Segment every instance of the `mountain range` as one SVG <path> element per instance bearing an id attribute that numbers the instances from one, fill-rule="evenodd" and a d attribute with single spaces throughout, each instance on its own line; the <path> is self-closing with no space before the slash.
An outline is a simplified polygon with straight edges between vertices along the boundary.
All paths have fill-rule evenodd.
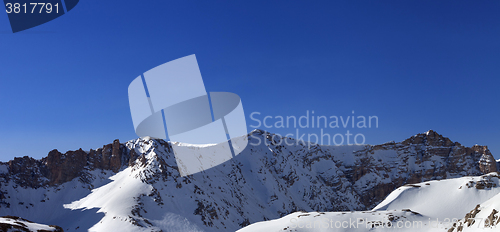
<path id="1" fill-rule="evenodd" d="M 457 218 L 455 225 L 440 226 L 437 231 L 461 231 L 471 227 L 464 226 L 459 230 L 460 221 L 485 215 L 498 218 L 494 210 L 499 200 L 495 201 L 498 183 L 498 164 L 486 146 L 466 147 L 431 130 L 411 137 L 401 142 L 390 142 L 379 145 L 357 145 L 331 146 L 303 143 L 260 130 L 256 130 L 238 139 L 248 139 L 248 146 L 235 158 L 202 172 L 182 177 L 179 172 L 172 146 L 180 144 L 147 137 L 121 143 L 117 140 L 96 150 L 85 151 L 81 149 L 62 153 L 54 149 L 41 159 L 34 159 L 27 156 L 0 163 L 0 216 L 8 215 L 46 225 L 57 225 L 66 231 L 234 231 L 259 231 L 263 228 L 296 231 L 322 231 L 315 229 L 295 227 L 290 219 L 321 218 L 351 220 L 358 217 L 365 218 L 365 224 L 377 229 L 376 223 L 387 224 L 427 218 L 440 221 L 444 216 Z M 204 149 L 207 145 L 201 146 L 184 144 L 192 149 Z M 460 197 L 454 198 L 448 196 L 455 191 Z M 0 226 L 6 224 L 0 220 Z"/>

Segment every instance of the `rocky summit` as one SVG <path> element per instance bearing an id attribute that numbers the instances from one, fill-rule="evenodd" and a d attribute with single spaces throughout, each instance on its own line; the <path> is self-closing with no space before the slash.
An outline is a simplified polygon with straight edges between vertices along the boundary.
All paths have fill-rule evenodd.
<path id="1" fill-rule="evenodd" d="M 56 150 L 49 152 L 48 156 L 39 160 L 28 157 L 17 158 L 0 164 L 0 216 L 11 215 L 29 219 L 37 223 L 60 225 L 65 231 L 86 230 L 109 231 L 113 229 L 148 231 L 234 231 L 255 222 L 278 218 L 297 211 L 337 211 L 370 210 L 385 199 L 392 191 L 401 186 L 421 182 L 487 174 L 498 170 L 496 162 L 486 146 L 465 147 L 431 130 L 411 137 L 401 142 L 393 142 L 377 145 L 326 146 L 305 144 L 286 137 L 282 137 L 260 130 L 255 130 L 242 138 L 248 138 L 250 144 L 238 156 L 220 165 L 193 175 L 181 177 L 178 170 L 171 142 L 149 138 L 141 138 L 122 143 L 117 140 L 96 150 L 85 151 L 79 150 L 62 153 Z M 193 145 L 193 149 L 204 149 Z"/>

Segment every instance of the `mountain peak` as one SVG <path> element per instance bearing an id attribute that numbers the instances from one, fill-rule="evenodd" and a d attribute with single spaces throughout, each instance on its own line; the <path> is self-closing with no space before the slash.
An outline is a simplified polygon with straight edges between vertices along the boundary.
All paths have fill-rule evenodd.
<path id="1" fill-rule="evenodd" d="M 429 131 L 425 132 L 426 135 L 432 134 L 436 133 L 434 134 L 438 134 L 436 132 L 432 130 L 427 130 Z"/>
<path id="2" fill-rule="evenodd" d="M 448 138 L 438 133 L 433 130 L 428 130 L 427 132 L 421 133 L 420 133 L 409 138 L 402 142 L 404 144 L 420 144 L 430 146 L 439 146 L 448 147 L 457 145 L 461 145 L 460 144 L 452 141 Z"/>
<path id="3" fill-rule="evenodd" d="M 249 135 L 256 134 L 261 134 L 266 133 L 266 131 L 259 129 L 256 129 L 252 130 L 249 134 Z"/>

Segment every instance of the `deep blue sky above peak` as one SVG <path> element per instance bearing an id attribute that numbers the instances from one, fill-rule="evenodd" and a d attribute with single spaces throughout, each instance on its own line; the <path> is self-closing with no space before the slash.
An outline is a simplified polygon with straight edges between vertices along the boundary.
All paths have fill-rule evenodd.
<path id="1" fill-rule="evenodd" d="M 378 144 L 392 140 L 399 141 L 431 129 L 466 146 L 477 144 L 488 145 L 496 158 L 500 158 L 499 90 L 500 76 L 500 2 L 493 1 L 210 1 L 81 1 L 74 9 L 58 18 L 35 28 L 12 34 L 6 12 L 0 12 L 0 83 L 1 162 L 23 155 L 41 158 L 51 150 L 95 149 L 116 139 L 124 141 L 136 138 L 129 110 L 127 88 L 131 81 L 145 71 L 169 61 L 192 54 L 196 55 L 207 91 L 226 91 L 241 96 L 250 131 L 255 123 L 250 117 L 251 112 L 260 112 L 261 116 L 302 116 L 314 110 L 316 115 L 335 116 L 378 116 L 379 128 L 350 129 L 351 133 L 363 133 L 368 144 Z M 294 133 L 296 128 L 260 128 L 281 134 Z M 346 129 L 325 128 L 329 134 L 346 133 Z M 314 129 L 308 129 L 303 132 L 320 133 Z"/>

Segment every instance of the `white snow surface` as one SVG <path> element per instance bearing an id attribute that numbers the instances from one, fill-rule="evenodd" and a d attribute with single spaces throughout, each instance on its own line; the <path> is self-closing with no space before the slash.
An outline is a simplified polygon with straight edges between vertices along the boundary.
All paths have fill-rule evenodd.
<path id="1" fill-rule="evenodd" d="M 421 215 L 416 214 L 412 212 L 399 210 L 393 210 L 391 211 L 380 211 L 376 212 L 366 211 L 336 212 L 308 212 L 296 212 L 279 219 L 263 222 L 259 222 L 238 230 L 237 232 L 292 232 L 353 232 L 384 231 L 394 231 L 417 232 L 425 231 L 434 232 L 445 232 L 448 225 L 446 223 L 438 222 Z"/>
<path id="2" fill-rule="evenodd" d="M 388 195 L 385 200 L 375 207 L 372 211 L 388 210 L 409 209 L 433 218 L 441 218 L 460 219 L 468 212 L 477 205 L 491 198 L 500 193 L 500 181 L 497 173 L 491 173 L 483 176 L 473 177 L 466 177 L 435 181 L 430 181 L 412 185 L 408 185 L 398 188 Z M 484 189 L 479 189 L 475 187 L 479 182 L 486 181 L 493 183 L 495 187 Z"/>
<path id="3" fill-rule="evenodd" d="M 431 181 L 400 187 L 394 191 L 382 202 L 371 211 L 331 212 L 322 213 L 316 212 L 307 213 L 303 212 L 293 213 L 279 219 L 255 223 L 237 231 L 240 232 L 277 231 L 295 231 L 299 232 L 320 231 L 403 231 L 407 232 L 420 231 L 439 231 L 444 232 L 451 228 L 452 224 L 460 219 L 478 204 L 484 205 L 480 213 L 475 218 L 487 218 L 494 208 L 500 212 L 500 182 L 498 174 L 491 173 L 486 175 L 475 177 L 466 177 L 436 181 Z M 465 231 L 484 231 L 484 227 L 467 227 Z M 486 183 L 490 183 L 491 187 L 480 187 Z"/>
<path id="4" fill-rule="evenodd" d="M 500 211 L 500 194 L 498 194 L 487 201 L 480 204 L 479 211 L 475 216 L 466 220 L 464 218 L 460 220 L 456 225 L 463 225 L 463 232 L 468 232 L 491 231 L 500 231 L 500 226 L 498 223 L 500 216 L 498 212 Z M 491 215 L 494 215 L 493 221 L 494 219 L 493 226 L 489 226 L 486 224 L 491 224 L 492 219 Z M 476 207 L 472 207 L 470 209 L 472 210 Z M 471 222 L 470 226 L 468 223 Z"/>

